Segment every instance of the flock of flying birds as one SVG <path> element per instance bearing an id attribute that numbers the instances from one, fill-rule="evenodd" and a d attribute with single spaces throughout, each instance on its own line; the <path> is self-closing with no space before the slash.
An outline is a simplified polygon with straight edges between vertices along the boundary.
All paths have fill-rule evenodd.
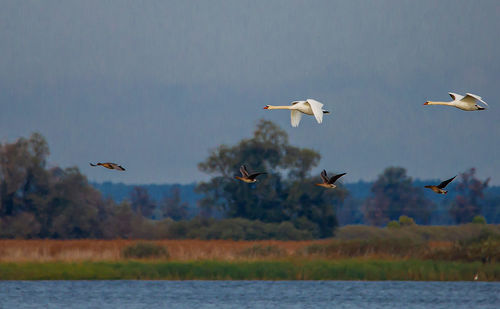
<path id="1" fill-rule="evenodd" d="M 308 99 L 304 101 L 293 101 L 289 106 L 279 106 L 267 105 L 263 109 L 274 110 L 291 110 L 291 123 L 292 127 L 297 127 L 301 120 L 302 114 L 313 115 L 318 123 L 322 123 L 323 115 L 330 112 L 323 109 L 323 104 L 313 99 Z M 477 104 L 480 103 L 489 106 L 480 96 L 474 94 L 468 93 L 464 96 L 455 93 L 449 92 L 452 100 L 448 102 L 436 101 L 427 101 L 423 105 L 439 105 L 452 106 L 465 111 L 472 111 L 483 110 L 486 108 Z M 320 175 L 322 182 L 315 185 L 326 188 L 336 188 L 335 182 L 347 173 L 343 173 L 328 177 L 326 170 L 323 170 Z M 267 172 L 257 172 L 249 173 L 246 165 L 241 165 L 240 170 L 241 176 L 234 177 L 246 183 L 255 183 L 257 180 L 257 176 L 265 174 Z M 456 176 L 442 182 L 438 185 L 430 185 L 424 186 L 439 194 L 447 194 L 448 191 L 444 190 L 447 185 L 454 180 Z M 94 164 L 90 163 L 91 166 L 102 166 L 109 169 L 125 171 L 125 168 L 115 163 L 107 162 Z"/>

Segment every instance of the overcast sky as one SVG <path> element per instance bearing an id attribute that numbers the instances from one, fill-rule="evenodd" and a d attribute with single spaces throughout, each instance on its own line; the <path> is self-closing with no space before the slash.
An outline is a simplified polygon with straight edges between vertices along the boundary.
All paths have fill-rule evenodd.
<path id="1" fill-rule="evenodd" d="M 136 1 L 4 1 L 0 2 L 0 138 L 3 143 L 38 131 L 47 138 L 51 151 L 50 164 L 65 167 L 77 165 L 90 180 L 132 183 L 187 183 L 208 178 L 197 170 L 197 163 L 205 159 L 210 150 L 223 143 L 231 145 L 252 134 L 258 119 L 274 120 L 288 132 L 292 144 L 321 151 L 322 159 L 314 173 L 324 169 L 349 173 L 343 181 L 372 180 L 387 166 L 404 166 L 411 177 L 446 179 L 470 167 L 477 167 L 480 178 L 491 176 L 493 184 L 500 184 L 500 35 L 500 1 Z M 312 117 L 303 117 L 299 128 L 291 128 L 289 111 L 265 111 L 264 105 L 288 105 L 291 101 L 312 98 L 324 103 L 331 112 L 320 126 Z M 465 112 L 449 107 L 421 105 L 428 100 L 449 100 L 449 92 L 480 94 L 490 105 L 490 109 L 479 112 Z M 88 162 L 115 161 L 128 169 L 125 173 L 89 167 Z"/>

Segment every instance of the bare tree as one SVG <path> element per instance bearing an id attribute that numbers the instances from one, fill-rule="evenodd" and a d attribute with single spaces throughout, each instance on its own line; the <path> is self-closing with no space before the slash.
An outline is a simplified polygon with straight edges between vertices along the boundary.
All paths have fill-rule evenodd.
<path id="1" fill-rule="evenodd" d="M 386 224 L 392 220 L 397 220 L 402 214 L 413 218 L 419 223 L 425 224 L 429 222 L 431 210 L 434 205 L 431 201 L 425 198 L 422 188 L 414 187 L 412 178 L 406 175 L 406 170 L 401 167 L 389 167 L 382 173 L 374 183 L 371 188 L 372 196 L 367 199 L 364 204 L 364 211 L 365 217 L 368 223 L 381 226 Z"/>
<path id="2" fill-rule="evenodd" d="M 169 196 L 165 196 L 162 201 L 161 205 L 162 213 L 163 218 L 170 218 L 175 221 L 184 220 L 182 219 L 187 219 L 188 215 L 188 205 L 186 202 L 182 202 L 181 200 L 179 187 L 176 186 L 171 189 Z"/>
<path id="3" fill-rule="evenodd" d="M 453 203 L 451 204 L 450 213 L 456 223 L 467 223 L 472 221 L 473 217 L 481 213 L 481 203 L 484 198 L 484 191 L 488 186 L 490 178 L 483 181 L 475 177 L 476 169 L 471 167 L 470 169 L 460 174 L 460 180 L 457 184 L 456 189 L 458 193 Z"/>
<path id="4" fill-rule="evenodd" d="M 144 187 L 135 186 L 130 193 L 130 199 L 132 210 L 137 213 L 147 218 L 151 217 L 156 206 L 155 201 L 151 199 L 147 189 L 143 188 Z"/>

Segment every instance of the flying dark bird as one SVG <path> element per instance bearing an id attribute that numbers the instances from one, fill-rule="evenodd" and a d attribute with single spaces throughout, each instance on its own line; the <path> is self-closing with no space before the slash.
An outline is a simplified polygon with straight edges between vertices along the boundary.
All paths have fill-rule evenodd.
<path id="1" fill-rule="evenodd" d="M 102 166 L 109 169 L 117 170 L 121 171 L 125 171 L 125 167 L 124 169 L 122 166 L 115 163 L 105 162 L 107 163 L 100 163 L 94 164 L 90 163 L 89 162 L 90 166 L 96 167 L 94 166 Z"/>
<path id="2" fill-rule="evenodd" d="M 250 174 L 247 169 L 245 165 L 243 165 L 240 167 L 240 171 L 242 175 L 241 177 L 237 176 L 235 178 L 245 182 L 248 183 L 253 183 L 257 181 L 256 178 L 258 176 L 264 174 L 268 174 L 265 172 L 260 172 L 252 173 Z"/>
<path id="3" fill-rule="evenodd" d="M 448 185 L 448 184 L 454 180 L 456 176 L 453 176 L 455 177 L 449 179 L 442 182 L 438 185 L 428 185 L 424 187 L 430 189 L 436 193 L 441 194 L 447 194 L 448 191 L 443 189 Z"/>
<path id="4" fill-rule="evenodd" d="M 327 175 L 327 174 L 326 170 L 323 170 L 320 175 L 323 181 L 323 183 L 317 184 L 315 185 L 320 186 L 326 188 L 334 188 L 337 186 L 333 184 L 336 182 L 334 181 L 336 181 L 341 177 L 347 174 L 345 173 L 344 173 L 332 176 L 330 179 Z"/>

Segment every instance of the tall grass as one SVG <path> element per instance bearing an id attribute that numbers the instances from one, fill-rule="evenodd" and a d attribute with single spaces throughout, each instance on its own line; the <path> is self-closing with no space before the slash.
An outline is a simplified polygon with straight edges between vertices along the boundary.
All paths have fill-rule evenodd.
<path id="1" fill-rule="evenodd" d="M 459 226 L 413 226 L 389 229 L 363 226 L 349 226 L 341 228 L 334 239 L 303 241 L 278 241 L 274 240 L 254 241 L 208 240 L 160 240 L 147 242 L 155 246 L 168 248 L 168 256 L 170 261 L 192 261 L 209 260 L 232 261 L 279 260 L 291 258 L 310 259 L 338 259 L 358 257 L 377 259 L 424 259 L 458 261 L 470 261 L 499 262 L 500 225 L 467 224 Z M 125 248 L 136 244 L 137 240 L 0 240 L 0 262 L 44 262 L 57 261 L 70 262 L 93 261 L 120 261 L 136 257 L 123 254 Z M 162 260 L 166 257 L 158 255 L 157 259 Z M 156 259 L 150 253 L 149 259 Z"/>
<path id="2" fill-rule="evenodd" d="M 21 262 L 36 261 L 40 262 L 59 261 L 71 262 L 78 261 L 119 261 L 123 259 L 122 251 L 127 247 L 136 244 L 136 240 L 0 240 L 0 262 Z M 229 261 L 251 259 L 257 256 L 262 257 L 262 254 L 252 252 L 252 247 L 275 247 L 284 256 L 291 256 L 302 247 L 315 243 L 320 244 L 328 243 L 329 240 L 305 241 L 242 241 L 220 240 L 163 240 L 148 242 L 168 248 L 169 256 L 171 260 L 185 261 L 190 260 L 225 260 Z"/>
<path id="3" fill-rule="evenodd" d="M 376 239 L 399 238 L 411 239 L 417 241 L 436 241 L 455 242 L 477 237 L 486 230 L 490 233 L 496 234 L 500 234 L 500 225 L 488 224 L 489 225 L 475 224 L 462 224 L 464 225 L 442 226 L 426 226 L 416 225 L 397 228 L 384 228 L 362 225 L 351 225 L 345 226 L 337 230 L 335 239 L 342 240 L 352 240 L 357 239 L 365 240 Z"/>
<path id="4" fill-rule="evenodd" d="M 153 280 L 157 279 L 172 280 L 321 280 L 407 280 L 444 281 L 473 280 L 474 275 L 478 272 L 480 280 L 500 281 L 500 264 L 485 265 L 477 262 L 473 263 L 408 260 L 402 261 L 391 261 L 355 259 L 330 261 L 322 260 L 246 261 L 233 262 L 213 261 L 168 262 L 100 262 L 60 263 L 55 262 L 37 263 L 0 263 L 0 280 L 86 280 L 142 279 Z"/>

